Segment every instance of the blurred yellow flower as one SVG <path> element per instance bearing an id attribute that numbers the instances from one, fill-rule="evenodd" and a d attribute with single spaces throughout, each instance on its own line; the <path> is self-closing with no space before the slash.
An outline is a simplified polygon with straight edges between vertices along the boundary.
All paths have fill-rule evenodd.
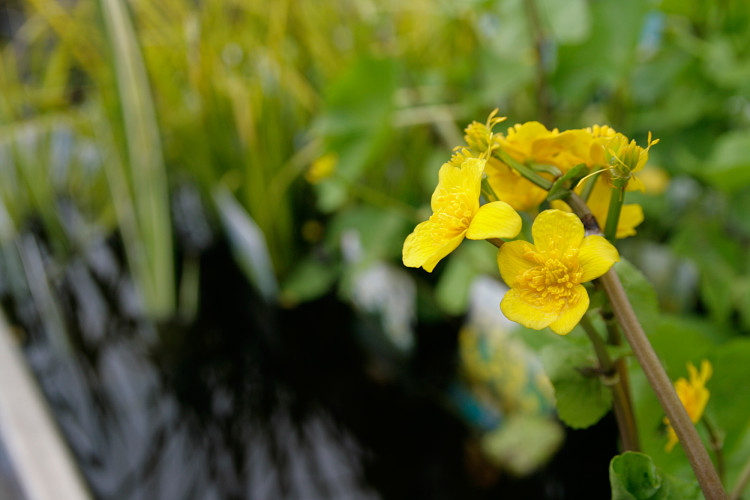
<path id="1" fill-rule="evenodd" d="M 619 258 L 617 250 L 606 239 L 597 235 L 585 236 L 583 225 L 578 217 L 573 214 L 553 209 L 540 213 L 532 227 L 533 244 L 523 241 L 514 241 L 503 245 L 498 252 L 498 264 L 502 277 L 511 288 L 501 301 L 501 309 L 505 316 L 527 327 L 539 330 L 548 326 L 556 333 L 563 335 L 568 333 L 577 325 L 589 306 L 589 297 L 582 284 L 605 274 Z"/>
<path id="2" fill-rule="evenodd" d="M 338 157 L 334 152 L 330 152 L 315 160 L 307 171 L 305 177 L 308 182 L 312 184 L 316 184 L 329 177 L 333 174 L 338 163 Z"/>
<path id="3" fill-rule="evenodd" d="M 663 194 L 669 186 L 670 182 L 670 177 L 666 170 L 656 166 L 647 166 L 644 170 L 639 173 L 639 178 L 643 183 L 646 194 L 657 195 Z"/>
<path id="4" fill-rule="evenodd" d="M 479 206 L 481 181 L 486 160 L 469 158 L 458 168 L 446 162 L 440 169 L 438 186 L 432 196 L 431 205 L 433 213 L 428 220 L 418 224 L 412 233 L 406 238 L 403 249 L 403 263 L 409 267 L 422 267 L 430 273 L 440 260 L 456 248 L 464 238 L 474 239 L 513 238 L 520 232 L 522 222 L 520 216 L 506 202 L 496 201 Z"/>
<path id="5" fill-rule="evenodd" d="M 674 386 L 678 396 L 692 422 L 696 424 L 702 417 L 710 395 L 710 392 L 705 388 L 706 383 L 712 374 L 712 364 L 707 360 L 702 360 L 700 374 L 692 363 L 687 364 L 690 379 L 680 378 L 675 382 Z M 670 452 L 679 441 L 677 436 L 667 417 L 664 417 L 664 422 L 667 427 L 668 441 L 665 447 L 666 451 Z"/>

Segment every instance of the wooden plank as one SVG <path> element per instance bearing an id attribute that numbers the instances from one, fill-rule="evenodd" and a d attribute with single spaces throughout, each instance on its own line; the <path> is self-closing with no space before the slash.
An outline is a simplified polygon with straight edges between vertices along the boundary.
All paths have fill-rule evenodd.
<path id="1" fill-rule="evenodd" d="M 35 379 L 28 368 L 23 354 L 10 332 L 6 320 L 0 315 L 0 433 L 27 500 L 92 500 L 73 458 L 58 430 Z"/>

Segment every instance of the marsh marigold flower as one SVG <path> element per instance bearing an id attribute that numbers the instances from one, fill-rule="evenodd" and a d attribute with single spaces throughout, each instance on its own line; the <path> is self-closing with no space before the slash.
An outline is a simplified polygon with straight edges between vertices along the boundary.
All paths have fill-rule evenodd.
<path id="1" fill-rule="evenodd" d="M 523 241 L 514 241 L 503 245 L 498 252 L 498 265 L 503 278 L 510 288 L 501 302 L 501 311 L 510 319 L 530 328 L 539 330 L 548 326 L 556 333 L 564 335 L 570 332 L 578 323 L 589 306 L 589 296 L 582 283 L 588 282 L 606 273 L 619 258 L 618 250 L 600 235 L 585 236 L 583 225 L 579 218 L 573 214 L 553 209 L 542 212 L 537 216 L 532 227 L 533 244 Z"/>
<path id="2" fill-rule="evenodd" d="M 496 201 L 480 206 L 479 199 L 485 160 L 473 158 L 469 158 L 458 168 L 448 163 L 444 164 L 439 171 L 439 183 L 431 198 L 431 206 L 433 213 L 428 220 L 418 224 L 412 233 L 406 238 L 403 249 L 403 263 L 409 267 L 422 267 L 430 273 L 439 261 L 457 247 L 466 238 L 478 240 L 486 239 L 515 237 L 520 231 L 522 223 L 520 216 L 506 202 Z"/>
<path id="3" fill-rule="evenodd" d="M 695 424 L 699 422 L 703 414 L 709 398 L 710 393 L 706 388 L 706 383 L 712 374 L 712 366 L 708 360 L 702 360 L 700 374 L 692 363 L 687 364 L 690 379 L 680 378 L 675 382 L 674 386 L 678 396 L 692 422 Z M 667 426 L 668 441 L 665 447 L 666 451 L 671 451 L 679 441 L 676 433 L 670 423 L 668 418 L 664 417 L 664 422 Z"/>

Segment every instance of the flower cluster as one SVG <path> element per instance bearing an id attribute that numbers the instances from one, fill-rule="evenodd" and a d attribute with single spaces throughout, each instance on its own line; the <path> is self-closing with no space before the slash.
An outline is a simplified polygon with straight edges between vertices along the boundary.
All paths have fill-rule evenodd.
<path id="1" fill-rule="evenodd" d="M 548 326 L 558 334 L 566 334 L 574 328 L 589 307 L 589 296 L 583 284 L 604 275 L 619 258 L 618 252 L 610 242 L 598 235 L 585 236 L 582 222 L 562 199 L 574 192 L 584 201 L 603 228 L 610 214 L 615 214 L 607 235 L 611 239 L 635 235 L 635 227 L 643 221 L 643 212 L 640 206 L 633 204 L 621 206 L 624 191 L 641 186 L 635 175 L 646 164 L 650 147 L 657 142 L 650 139 L 644 149 L 607 125 L 563 131 L 548 129 L 538 121 L 517 124 L 507 129 L 507 134 L 495 134 L 492 129 L 505 118 L 496 118 L 494 111 L 485 123 L 473 122 L 465 129 L 465 145 L 456 148 L 450 161 L 441 167 L 438 185 L 431 199 L 432 216 L 417 226 L 403 244 L 403 263 L 410 267 L 422 267 L 429 272 L 465 238 L 490 240 L 499 247 L 498 264 L 502 277 L 511 288 L 500 306 L 507 317 L 530 328 L 541 329 Z M 528 211 L 531 215 L 538 214 L 532 228 L 533 243 L 520 240 L 504 244 L 503 239 L 514 239 L 521 231 L 521 219 L 516 211 Z M 565 195 L 552 197 L 550 189 L 564 182 Z M 538 211 L 548 198 L 551 210 Z M 616 202 L 616 210 L 611 210 L 611 205 Z"/>

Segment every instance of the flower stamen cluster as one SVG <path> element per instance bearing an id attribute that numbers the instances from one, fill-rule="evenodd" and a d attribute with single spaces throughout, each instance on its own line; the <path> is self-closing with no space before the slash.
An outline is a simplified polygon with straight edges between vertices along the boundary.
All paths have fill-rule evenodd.
<path id="1" fill-rule="evenodd" d="M 502 277 L 510 287 L 501 303 L 501 309 L 507 318 L 533 329 L 541 329 L 548 326 L 555 332 L 562 335 L 569 333 L 579 322 L 589 305 L 589 296 L 582 284 L 603 275 L 620 258 L 617 250 L 603 238 L 597 235 L 585 236 L 582 222 L 575 215 L 552 209 L 542 212 L 536 219 L 532 228 L 534 244 L 523 241 L 514 241 L 503 245 L 498 252 L 498 264 Z"/>

